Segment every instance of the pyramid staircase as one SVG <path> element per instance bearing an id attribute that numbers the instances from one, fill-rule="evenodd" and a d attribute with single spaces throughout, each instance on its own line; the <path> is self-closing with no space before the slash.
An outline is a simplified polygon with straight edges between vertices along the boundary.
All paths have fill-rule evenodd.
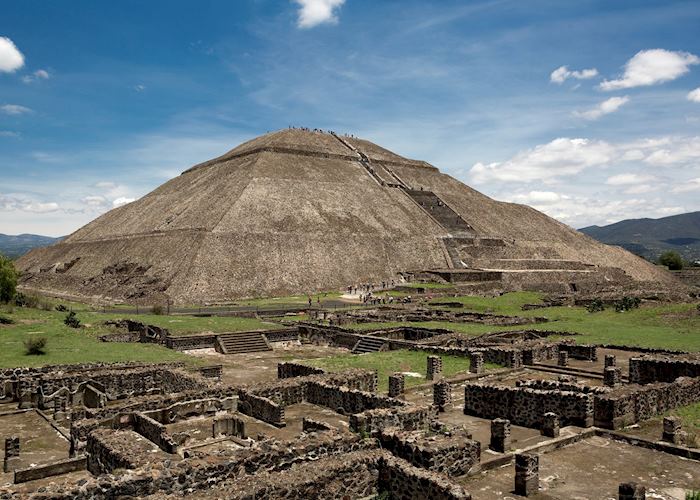
<path id="1" fill-rule="evenodd" d="M 248 332 L 239 332 L 225 333 L 217 335 L 216 348 L 217 352 L 224 354 L 233 354 L 273 351 L 263 332 L 259 331 L 250 331 Z"/>
<path id="2" fill-rule="evenodd" d="M 379 352 L 384 344 L 385 343 L 385 339 L 374 337 L 361 337 L 359 341 L 355 345 L 352 350 L 352 354 L 360 354 L 374 352 Z"/>

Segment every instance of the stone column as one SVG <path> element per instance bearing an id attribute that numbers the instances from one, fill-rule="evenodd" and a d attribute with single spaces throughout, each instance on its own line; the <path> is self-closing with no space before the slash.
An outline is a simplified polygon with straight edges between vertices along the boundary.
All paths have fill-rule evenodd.
<path id="1" fill-rule="evenodd" d="M 568 352 L 564 351 L 559 351 L 558 356 L 558 365 L 563 367 L 567 367 L 568 365 Z"/>
<path id="2" fill-rule="evenodd" d="M 522 357 L 523 365 L 534 365 L 535 361 L 534 350 L 530 349 L 522 351 Z"/>
<path id="3" fill-rule="evenodd" d="M 515 457 L 515 494 L 526 497 L 538 492 L 539 486 L 539 456 L 532 454 L 517 454 Z"/>
<path id="4" fill-rule="evenodd" d="M 618 387 L 621 383 L 621 369 L 618 367 L 608 367 L 604 369 L 604 385 L 610 387 Z"/>
<path id="5" fill-rule="evenodd" d="M 543 422 L 541 432 L 541 434 L 545 436 L 554 438 L 559 437 L 560 433 L 560 425 L 559 418 L 557 414 L 552 412 L 546 412 L 543 417 Z"/>
<path id="6" fill-rule="evenodd" d="M 605 368 L 612 367 L 616 366 L 616 355 L 606 354 L 604 360 L 604 366 Z"/>
<path id="7" fill-rule="evenodd" d="M 19 466 L 20 445 L 20 441 L 19 437 L 14 436 L 5 439 L 4 458 L 3 469 L 6 474 L 13 471 Z"/>
<path id="8" fill-rule="evenodd" d="M 513 350 L 509 352 L 507 362 L 507 366 L 510 368 L 519 368 L 523 366 L 523 358 L 521 350 Z"/>
<path id="9" fill-rule="evenodd" d="M 443 380 L 439 381 L 433 385 L 433 403 L 437 408 L 439 412 L 446 412 L 447 406 L 451 404 L 452 400 L 452 393 L 450 384 Z"/>
<path id="10" fill-rule="evenodd" d="M 663 429 L 662 440 L 676 444 L 681 444 L 681 436 L 682 418 L 675 416 L 670 416 L 668 417 L 664 417 L 663 422 Z"/>
<path id="11" fill-rule="evenodd" d="M 619 500 L 646 500 L 646 494 L 645 487 L 633 482 L 628 483 L 623 483 L 619 485 L 618 496 Z"/>
<path id="12" fill-rule="evenodd" d="M 491 421 L 491 435 L 489 448 L 496 452 L 505 453 L 510 449 L 511 441 L 510 435 L 511 433 L 511 424 L 509 420 L 500 418 L 498 418 Z"/>
<path id="13" fill-rule="evenodd" d="M 389 397 L 397 398 L 403 395 L 405 390 L 405 378 L 404 374 L 400 373 L 395 373 L 390 375 L 388 379 L 389 387 L 388 393 Z"/>
<path id="14" fill-rule="evenodd" d="M 484 369 L 484 354 L 481 352 L 474 352 L 470 354 L 470 365 L 469 372 L 477 374 L 483 373 Z"/>
<path id="15" fill-rule="evenodd" d="M 427 358 L 427 369 L 426 380 L 438 380 L 442 378 L 442 357 L 434 355 L 428 355 Z"/>

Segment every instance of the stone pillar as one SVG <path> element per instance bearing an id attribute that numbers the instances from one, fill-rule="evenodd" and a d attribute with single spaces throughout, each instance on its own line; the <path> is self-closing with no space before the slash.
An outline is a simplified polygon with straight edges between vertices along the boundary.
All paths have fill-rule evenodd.
<path id="1" fill-rule="evenodd" d="M 5 473 L 13 472 L 18 466 L 20 451 L 20 441 L 19 437 L 14 436 L 5 439 L 4 458 L 3 469 Z"/>
<path id="2" fill-rule="evenodd" d="M 615 367 L 616 365 L 616 355 L 606 354 L 604 360 L 604 367 L 606 368 L 611 367 Z"/>
<path id="3" fill-rule="evenodd" d="M 526 497 L 536 493 L 539 488 L 539 456 L 532 454 L 516 454 L 515 459 L 515 494 Z"/>
<path id="4" fill-rule="evenodd" d="M 474 352 L 470 354 L 470 365 L 469 372 L 477 374 L 483 373 L 484 369 L 484 354 L 481 352 Z"/>
<path id="5" fill-rule="evenodd" d="M 675 416 L 671 416 L 663 418 L 663 429 L 662 440 L 676 444 L 681 444 L 681 436 L 682 418 Z"/>
<path id="6" fill-rule="evenodd" d="M 618 387 L 621 383 L 621 369 L 618 367 L 608 367 L 604 369 L 604 385 L 610 387 Z"/>
<path id="7" fill-rule="evenodd" d="M 522 351 L 518 350 L 509 351 L 507 362 L 507 366 L 510 368 L 520 368 L 523 364 L 523 360 Z"/>
<path id="8" fill-rule="evenodd" d="M 433 385 L 433 403 L 437 408 L 439 412 L 446 412 L 447 406 L 451 404 L 452 400 L 452 393 L 450 384 L 443 380 L 439 381 Z"/>
<path id="9" fill-rule="evenodd" d="M 489 448 L 496 452 L 505 453 L 510 449 L 511 440 L 510 436 L 511 432 L 511 424 L 509 420 L 500 418 L 498 418 L 491 421 L 491 435 Z"/>
<path id="10" fill-rule="evenodd" d="M 428 355 L 427 358 L 427 369 L 426 380 L 438 380 L 442 378 L 442 357 L 434 355 Z"/>
<path id="11" fill-rule="evenodd" d="M 522 351 L 522 357 L 523 365 L 534 365 L 535 361 L 534 350 L 530 349 Z"/>
<path id="12" fill-rule="evenodd" d="M 388 379 L 389 389 L 388 393 L 389 397 L 397 398 L 403 395 L 405 390 L 405 378 L 404 374 L 400 373 L 395 373 L 390 375 Z"/>
<path id="13" fill-rule="evenodd" d="M 646 494 L 645 487 L 633 482 L 628 483 L 620 483 L 618 491 L 618 500 L 646 500 Z"/>
<path id="14" fill-rule="evenodd" d="M 559 351 L 558 356 L 558 365 L 563 367 L 567 367 L 568 365 L 568 352 L 564 351 Z"/>
<path id="15" fill-rule="evenodd" d="M 552 412 L 546 412 L 543 417 L 543 422 L 541 432 L 542 435 L 553 438 L 559 437 L 560 433 L 560 427 L 559 418 L 557 414 Z"/>

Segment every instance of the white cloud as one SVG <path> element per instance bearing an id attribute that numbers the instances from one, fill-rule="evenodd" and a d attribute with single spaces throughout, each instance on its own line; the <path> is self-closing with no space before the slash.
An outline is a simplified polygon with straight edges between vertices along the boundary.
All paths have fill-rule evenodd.
<path id="1" fill-rule="evenodd" d="M 135 198 L 124 197 L 120 197 L 112 201 L 112 206 L 115 207 L 115 208 L 135 201 Z"/>
<path id="2" fill-rule="evenodd" d="M 629 194 L 633 195 L 650 193 L 651 192 L 656 191 L 661 187 L 658 185 L 641 184 L 637 185 L 634 185 L 628 188 L 623 191 L 624 194 Z"/>
<path id="3" fill-rule="evenodd" d="M 551 191 L 529 191 L 531 192 L 514 195 L 511 200 L 518 203 L 529 204 L 550 204 L 558 202 L 563 199 L 566 199 L 567 197 Z"/>
<path id="4" fill-rule="evenodd" d="M 90 195 L 85 197 L 81 200 L 86 206 L 93 208 L 102 208 L 108 205 L 108 203 L 105 197 L 97 195 Z"/>
<path id="5" fill-rule="evenodd" d="M 671 191 L 674 193 L 684 193 L 689 192 L 700 191 L 700 177 L 684 182 L 682 185 L 674 187 Z"/>
<path id="6" fill-rule="evenodd" d="M 22 196 L 4 195 L 0 193 L 0 211 L 21 211 L 35 213 L 46 213 L 58 211 L 60 208 L 59 204 L 54 202 L 41 202 L 26 198 Z"/>
<path id="7" fill-rule="evenodd" d="M 470 175 L 475 182 L 479 183 L 495 180 L 509 182 L 528 182 L 538 180 L 549 180 L 556 177 L 576 174 L 589 167 L 607 165 L 615 156 L 615 148 L 606 142 L 579 138 L 559 138 L 545 144 L 519 153 L 508 161 L 487 164 L 479 163 L 475 164 L 470 171 Z"/>
<path id="8" fill-rule="evenodd" d="M 644 174 L 628 173 L 624 173 L 609 177 L 606 181 L 605 184 L 616 186 L 623 185 L 640 184 L 654 180 L 654 176 Z"/>
<path id="9" fill-rule="evenodd" d="M 39 69 L 30 75 L 26 75 L 22 77 L 22 81 L 27 84 L 32 83 L 38 80 L 46 80 L 50 78 L 50 75 L 48 71 L 43 69 Z"/>
<path id="10" fill-rule="evenodd" d="M 700 87 L 693 90 L 687 94 L 687 99 L 692 102 L 700 103 Z"/>
<path id="11" fill-rule="evenodd" d="M 567 66 L 562 66 L 554 70 L 550 75 L 550 81 L 554 83 L 561 84 L 565 82 L 566 80 L 571 78 L 580 80 L 593 78 L 599 74 L 596 68 L 585 69 L 580 71 L 570 71 Z"/>
<path id="12" fill-rule="evenodd" d="M 678 51 L 670 51 L 662 49 L 641 50 L 625 64 L 625 70 L 623 76 L 619 79 L 603 81 L 600 85 L 601 89 L 605 91 L 653 85 L 673 80 L 687 73 L 691 65 L 700 64 L 700 58 L 690 53 Z"/>
<path id="13" fill-rule="evenodd" d="M 11 73 L 22 67 L 24 64 L 24 56 L 10 39 L 6 37 L 0 37 L 0 72 L 6 72 Z"/>
<path id="14" fill-rule="evenodd" d="M 622 97 L 612 97 L 602 102 L 593 108 L 582 112 L 574 112 L 574 115 L 589 120 L 595 120 L 605 115 L 616 112 L 616 111 L 630 100 L 628 96 Z"/>
<path id="15" fill-rule="evenodd" d="M 526 183 L 536 181 L 552 184 L 559 177 L 572 176 L 592 167 L 605 168 L 618 163 L 635 161 L 655 167 L 696 167 L 700 161 L 700 137 L 692 137 L 678 136 L 646 139 L 629 143 L 609 143 L 604 141 L 581 138 L 559 138 L 548 143 L 520 152 L 508 161 L 485 164 L 480 162 L 475 164 L 470 171 L 471 180 L 476 183 L 485 183 L 492 181 Z M 620 180 L 631 179 L 622 175 L 610 177 L 621 186 Z M 645 182 L 652 179 L 645 179 L 640 182 Z"/>
<path id="16" fill-rule="evenodd" d="M 336 10 L 344 4 L 345 0 L 294 0 L 300 7 L 298 13 L 298 28 L 311 28 L 323 23 L 336 24 L 338 21 Z"/>
<path id="17" fill-rule="evenodd" d="M 6 130 L 0 130 L 0 137 L 9 137 L 16 138 L 20 137 L 20 134 L 17 132 Z"/>
<path id="18" fill-rule="evenodd" d="M 143 92 L 145 89 L 146 91 L 146 86 L 142 84 L 138 84 L 132 87 L 137 92 Z"/>
<path id="19" fill-rule="evenodd" d="M 12 104 L 6 104 L 1 106 L 0 107 L 0 111 L 8 115 L 19 115 L 33 112 L 31 109 L 20 105 Z"/>

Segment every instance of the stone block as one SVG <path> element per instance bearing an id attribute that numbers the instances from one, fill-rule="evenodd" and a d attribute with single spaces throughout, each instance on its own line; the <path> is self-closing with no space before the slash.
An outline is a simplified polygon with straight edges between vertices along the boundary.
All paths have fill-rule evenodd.
<path id="1" fill-rule="evenodd" d="M 405 375 L 401 373 L 395 373 L 391 375 L 390 374 L 388 382 L 389 384 L 389 389 L 388 393 L 389 397 L 397 398 L 403 395 L 405 391 Z"/>
<path id="2" fill-rule="evenodd" d="M 439 381 L 433 385 L 433 404 L 437 407 L 439 412 L 445 412 L 447 408 L 452 402 L 452 393 L 450 384 L 443 380 L 444 381 Z"/>
<path id="3" fill-rule="evenodd" d="M 568 356 L 569 358 L 568 352 L 564 351 L 559 351 L 558 356 L 558 366 L 567 367 L 568 365 Z"/>
<path id="4" fill-rule="evenodd" d="M 212 437 L 216 438 L 221 435 L 230 435 L 245 439 L 247 436 L 245 422 L 241 419 L 233 416 L 225 415 L 223 416 L 219 416 L 214 418 L 212 426 Z"/>
<path id="5" fill-rule="evenodd" d="M 610 387 L 616 387 L 620 386 L 622 382 L 621 377 L 621 369 L 615 366 L 604 368 L 604 385 Z"/>
<path id="6" fill-rule="evenodd" d="M 470 367 L 469 372 L 477 374 L 483 373 L 484 369 L 484 354 L 480 352 L 473 352 L 470 356 Z"/>
<path id="7" fill-rule="evenodd" d="M 20 444 L 20 438 L 16 436 L 5 438 L 3 469 L 6 474 L 13 471 L 19 466 Z"/>
<path id="8" fill-rule="evenodd" d="M 646 494 L 645 487 L 633 482 L 628 483 L 620 483 L 618 491 L 618 500 L 646 500 Z"/>
<path id="9" fill-rule="evenodd" d="M 539 486 L 539 456 L 532 454 L 516 454 L 515 459 L 515 494 L 522 496 L 529 496 L 538 492 Z"/>
<path id="10" fill-rule="evenodd" d="M 675 416 L 671 416 L 663 418 L 663 429 L 662 440 L 676 444 L 681 444 L 682 430 L 681 432 L 682 422 L 682 418 Z"/>
<path id="11" fill-rule="evenodd" d="M 510 449 L 511 441 L 511 424 L 509 420 L 500 418 L 498 418 L 491 421 L 491 435 L 489 448 L 496 452 L 505 453 Z"/>
<path id="12" fill-rule="evenodd" d="M 604 360 L 604 366 L 605 368 L 612 367 L 616 366 L 616 355 L 606 354 Z"/>
<path id="13" fill-rule="evenodd" d="M 426 380 L 438 380 L 442 378 L 442 357 L 434 355 L 428 355 L 427 358 L 427 367 Z"/>
<path id="14" fill-rule="evenodd" d="M 542 435 L 553 438 L 560 436 L 560 425 L 559 418 L 557 414 L 552 412 L 546 412 L 543 417 L 543 422 L 541 432 Z"/>

